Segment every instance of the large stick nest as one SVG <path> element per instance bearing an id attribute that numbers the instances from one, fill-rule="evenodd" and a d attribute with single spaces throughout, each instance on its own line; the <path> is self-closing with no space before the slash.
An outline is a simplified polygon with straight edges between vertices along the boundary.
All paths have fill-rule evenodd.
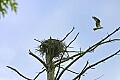
<path id="1" fill-rule="evenodd" d="M 41 41 L 41 45 L 40 45 L 38 50 L 41 52 L 42 56 L 46 54 L 46 55 L 50 55 L 51 58 L 57 58 L 61 56 L 62 54 L 63 56 L 66 50 L 66 47 L 65 42 L 64 44 L 61 40 L 55 39 L 49 38 L 51 39 Z"/>

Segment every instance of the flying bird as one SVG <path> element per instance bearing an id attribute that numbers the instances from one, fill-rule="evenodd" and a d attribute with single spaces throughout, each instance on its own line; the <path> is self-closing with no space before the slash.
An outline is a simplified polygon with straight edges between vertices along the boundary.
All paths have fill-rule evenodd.
<path id="1" fill-rule="evenodd" d="M 95 30 L 93 31 L 104 28 L 102 26 L 101 28 L 100 21 L 97 17 L 93 16 L 92 18 L 94 19 L 96 23 L 96 27 L 92 29 Z"/>

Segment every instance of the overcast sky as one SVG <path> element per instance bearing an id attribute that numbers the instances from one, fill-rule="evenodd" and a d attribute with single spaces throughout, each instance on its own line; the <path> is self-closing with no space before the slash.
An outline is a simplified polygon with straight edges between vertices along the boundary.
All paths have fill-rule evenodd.
<path id="1" fill-rule="evenodd" d="M 17 0 L 18 4 L 18 9 L 17 14 L 8 10 L 8 14 L 5 15 L 5 18 L 0 19 L 0 73 L 0 80 L 25 80 L 19 76 L 14 72 L 5 66 L 9 65 L 17 69 L 22 73 L 31 78 L 33 78 L 36 74 L 36 73 L 40 71 L 43 66 L 35 59 L 28 54 L 28 50 L 31 49 L 31 51 L 35 52 L 35 48 L 39 45 L 34 39 L 40 39 L 38 40 L 48 39 L 51 35 L 52 37 L 53 38 L 60 39 L 64 38 L 67 33 L 71 30 L 74 25 L 75 29 L 71 35 L 66 39 L 66 45 L 72 39 L 73 39 L 75 35 L 79 32 L 80 33 L 78 37 L 74 43 L 70 46 L 73 46 L 75 50 L 79 50 L 80 47 L 84 50 L 93 44 L 101 39 L 109 33 L 111 32 L 120 26 L 120 0 Z M 93 80 L 103 75 L 105 75 L 98 80 L 120 80 L 120 56 L 115 56 L 115 57 L 95 67 L 97 69 L 93 70 L 89 70 L 86 75 L 82 77 L 82 80 Z M 116 43 L 111 43 L 100 47 L 96 49 L 94 53 L 89 53 L 87 56 L 80 60 L 76 63 L 70 68 L 72 69 L 79 72 L 81 68 L 81 65 L 85 65 L 86 61 L 89 60 L 90 64 L 91 64 L 113 53 L 119 49 L 120 49 L 120 42 L 114 42 Z M 91 17 L 93 16 L 94 16 L 98 17 L 101 21 L 101 25 L 105 28 L 101 29 L 103 30 L 93 31 L 93 27 L 95 27 L 95 23 Z M 74 74 L 70 73 L 65 73 L 61 79 L 62 80 L 71 80 L 74 76 Z M 119 31 L 110 38 L 120 38 L 120 31 Z M 38 80 L 46 80 L 46 75 L 42 74 L 39 78 Z"/>

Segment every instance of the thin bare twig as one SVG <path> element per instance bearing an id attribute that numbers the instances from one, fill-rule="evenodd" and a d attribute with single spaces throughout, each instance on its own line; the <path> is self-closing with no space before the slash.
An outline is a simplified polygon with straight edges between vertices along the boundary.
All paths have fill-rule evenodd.
<path id="1" fill-rule="evenodd" d="M 73 25 L 73 29 L 61 40 L 61 42 L 65 40 L 73 31 L 75 29 Z"/>
<path id="2" fill-rule="evenodd" d="M 104 41 L 99 44 L 95 46 L 90 50 L 93 50 L 94 51 L 97 47 L 103 44 L 110 43 L 108 42 L 120 41 L 120 39 L 109 39 L 111 40 Z"/>
<path id="3" fill-rule="evenodd" d="M 80 73 L 67 69 L 67 71 L 68 71 L 75 74 L 79 74 Z M 63 69 L 65 68 L 61 67 L 59 67 Z"/>
<path id="4" fill-rule="evenodd" d="M 83 72 L 86 68 L 88 66 L 89 62 L 87 61 L 86 65 L 84 67 L 81 72 Z M 78 79 L 79 78 L 78 80 L 80 79 L 82 75 L 77 74 L 79 75 Z"/>
<path id="5" fill-rule="evenodd" d="M 110 40 L 102 42 L 101 44 L 108 43 L 109 42 L 120 41 L 120 39 L 110 39 Z"/>
<path id="6" fill-rule="evenodd" d="M 41 43 L 42 42 L 36 39 L 33 39 L 36 41 Z"/>
<path id="7" fill-rule="evenodd" d="M 73 40 L 67 45 L 67 49 L 71 44 L 72 43 L 76 40 L 77 36 L 78 38 L 79 33 L 77 33 L 77 34 Z"/>
<path id="8" fill-rule="evenodd" d="M 97 80 L 104 76 L 105 75 L 101 75 L 101 76 L 93 80 Z"/>
<path id="9" fill-rule="evenodd" d="M 60 64 L 58 66 L 58 70 L 56 74 L 55 79 L 56 80 L 60 70 Z M 61 61 L 63 57 L 63 55 L 62 55 L 59 61 L 60 61 L 61 64 Z"/>
<path id="10" fill-rule="evenodd" d="M 17 70 L 16 69 L 9 66 L 5 66 L 11 69 L 17 73 L 18 75 L 27 80 L 34 80 L 29 78 L 28 78 L 22 74 Z"/>
<path id="11" fill-rule="evenodd" d="M 46 69 L 43 69 L 42 71 L 37 74 L 33 80 L 36 80 L 40 74 L 44 72 Z"/>

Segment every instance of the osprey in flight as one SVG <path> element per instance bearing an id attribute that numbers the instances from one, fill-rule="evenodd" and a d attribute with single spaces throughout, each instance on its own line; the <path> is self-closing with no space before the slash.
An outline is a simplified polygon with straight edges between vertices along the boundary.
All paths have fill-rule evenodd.
<path id="1" fill-rule="evenodd" d="M 92 18 L 94 19 L 96 23 L 96 27 L 92 29 L 94 30 L 94 31 L 98 29 L 102 29 L 104 27 L 101 27 L 100 22 L 100 21 L 97 17 L 93 16 Z"/>

